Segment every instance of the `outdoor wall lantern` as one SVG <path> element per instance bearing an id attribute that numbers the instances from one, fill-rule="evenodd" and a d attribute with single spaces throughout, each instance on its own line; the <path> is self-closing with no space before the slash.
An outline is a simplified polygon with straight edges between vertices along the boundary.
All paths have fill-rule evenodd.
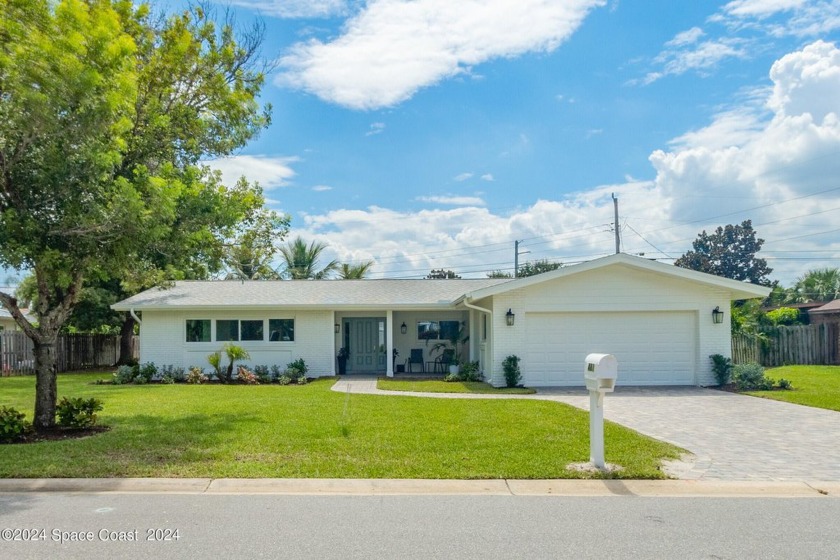
<path id="1" fill-rule="evenodd" d="M 340 324 L 335 324 L 334 327 L 334 331 L 336 334 L 340 333 Z"/>
<path id="2" fill-rule="evenodd" d="M 400 328 L 400 331 L 403 335 L 407 333 L 407 326 L 405 322 L 403 322 Z"/>
<path id="3" fill-rule="evenodd" d="M 712 311 L 713 321 L 716 324 L 721 324 L 723 321 L 724 316 L 724 312 L 719 309 L 719 306 L 716 306 L 714 310 Z"/>
<path id="4" fill-rule="evenodd" d="M 514 324 L 515 319 L 515 315 L 510 308 L 509 309 L 505 316 L 506 318 L 506 322 L 507 326 L 513 326 Z"/>

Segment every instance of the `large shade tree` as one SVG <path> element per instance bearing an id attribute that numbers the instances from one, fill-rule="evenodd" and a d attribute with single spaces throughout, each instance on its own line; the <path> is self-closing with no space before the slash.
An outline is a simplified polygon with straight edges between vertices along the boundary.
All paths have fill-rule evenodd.
<path id="1" fill-rule="evenodd" d="M 765 260 L 756 256 L 765 240 L 757 238 L 750 220 L 746 220 L 739 225 L 727 225 L 716 229 L 713 233 L 701 232 L 692 244 L 693 250 L 687 252 L 675 262 L 676 266 L 695 270 L 740 281 L 745 281 L 762 285 L 770 285 L 769 275 L 772 271 Z"/>
<path id="2" fill-rule="evenodd" d="M 264 210 L 261 191 L 243 181 L 226 188 L 218 175 L 200 166 L 201 159 L 229 155 L 268 124 L 268 113 L 256 101 L 264 77 L 254 63 L 260 35 L 252 32 L 238 43 L 230 21 L 219 26 L 200 8 L 166 18 L 150 17 L 148 7 L 125 0 L 0 0 L 0 265 L 33 272 L 37 290 L 36 325 L 25 319 L 14 295 L 0 291 L 0 301 L 34 343 L 36 377 L 35 428 L 41 430 L 54 426 L 57 391 L 54 347 L 58 333 L 80 299 L 84 284 L 118 278 L 128 292 L 169 279 L 204 275 L 222 265 L 226 241 L 254 223 L 275 218 Z"/>

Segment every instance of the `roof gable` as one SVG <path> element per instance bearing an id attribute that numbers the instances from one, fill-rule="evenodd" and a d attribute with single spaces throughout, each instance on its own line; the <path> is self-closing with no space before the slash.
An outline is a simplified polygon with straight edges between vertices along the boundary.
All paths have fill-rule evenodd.
<path id="1" fill-rule="evenodd" d="M 737 281 L 629 255 L 621 253 L 533 276 L 516 279 L 506 283 L 482 288 L 464 295 L 467 300 L 476 300 L 541 283 L 585 273 L 613 266 L 624 266 L 694 283 L 729 291 L 733 300 L 765 297 L 771 292 L 770 288 Z"/>

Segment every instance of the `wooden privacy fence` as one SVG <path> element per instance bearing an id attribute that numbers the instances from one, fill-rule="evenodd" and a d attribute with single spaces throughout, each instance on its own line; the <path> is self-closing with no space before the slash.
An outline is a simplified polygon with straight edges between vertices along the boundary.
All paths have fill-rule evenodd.
<path id="1" fill-rule="evenodd" d="M 61 372 L 100 367 L 109 367 L 114 365 L 120 357 L 120 337 L 115 335 L 81 334 L 68 334 L 59 336 L 56 347 L 56 361 L 57 371 Z M 0 374 L 5 375 L 35 374 L 33 342 L 23 332 L 0 332 Z M 132 355 L 136 360 L 139 356 L 139 338 L 135 336 L 132 340 Z"/>
<path id="2" fill-rule="evenodd" d="M 777 328 L 763 332 L 764 340 L 738 335 L 732 335 L 732 358 L 734 363 L 756 362 L 767 367 L 774 367 L 789 364 L 818 365 L 827 365 L 840 364 L 840 324 L 803 325 Z"/>

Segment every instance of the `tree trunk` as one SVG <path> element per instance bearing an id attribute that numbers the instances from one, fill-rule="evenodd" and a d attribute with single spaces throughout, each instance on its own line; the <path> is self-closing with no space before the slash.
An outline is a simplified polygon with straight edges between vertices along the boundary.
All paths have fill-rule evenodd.
<path id="1" fill-rule="evenodd" d="M 134 332 L 135 320 L 128 312 L 121 327 L 120 336 L 120 349 L 118 361 L 116 365 L 132 365 L 134 362 L 134 358 L 132 350 Z"/>
<path id="2" fill-rule="evenodd" d="M 38 432 L 54 428 L 55 420 L 57 396 L 57 378 L 55 345 L 58 335 L 54 335 L 51 339 L 45 342 L 34 340 L 34 348 L 36 376 L 36 386 L 35 409 L 33 425 Z"/>

